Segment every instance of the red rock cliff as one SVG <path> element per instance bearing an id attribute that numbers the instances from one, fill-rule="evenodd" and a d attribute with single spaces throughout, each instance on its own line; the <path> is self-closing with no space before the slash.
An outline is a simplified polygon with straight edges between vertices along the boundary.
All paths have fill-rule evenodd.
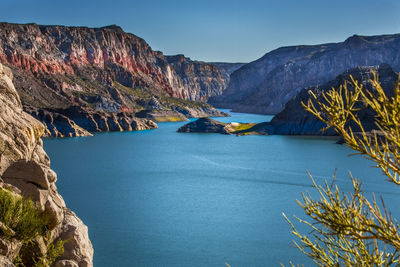
<path id="1" fill-rule="evenodd" d="M 186 73 L 177 72 L 175 68 L 169 64 L 161 52 L 153 51 L 149 45 L 142 39 L 130 33 L 126 33 L 119 27 L 114 25 L 100 28 L 54 26 L 44 26 L 33 24 L 20 24 L 0 23 L 0 61 L 20 69 L 29 71 L 35 75 L 43 74 L 51 74 L 74 75 L 88 69 L 92 70 L 92 76 L 102 82 L 109 83 L 115 80 L 128 87 L 143 86 L 167 92 L 170 96 L 191 100 L 204 99 L 211 95 L 216 95 L 221 93 L 225 86 L 226 81 L 217 68 L 210 64 L 202 62 L 193 62 L 186 59 L 186 65 L 196 65 L 196 69 L 203 71 L 192 75 L 192 80 L 188 83 Z M 197 78 L 201 78 L 201 82 L 197 82 Z"/>
<path id="2" fill-rule="evenodd" d="M 116 25 L 98 28 L 56 26 L 45 26 L 33 24 L 20 24 L 0 23 L 0 62 L 10 67 L 15 77 L 14 82 L 25 110 L 46 124 L 48 129 L 47 135 L 60 136 L 88 135 L 88 132 L 139 129 L 153 127 L 153 124 L 134 119 L 137 112 L 154 108 L 152 97 L 157 97 L 159 104 L 156 109 L 200 116 L 222 115 L 205 103 L 195 103 L 190 101 L 204 101 L 210 96 L 219 95 L 226 86 L 226 79 L 214 65 L 184 58 L 184 69 L 178 64 L 168 62 L 167 58 L 161 52 L 155 51 L 142 39 L 130 33 L 126 33 Z M 143 126 L 137 127 L 137 122 Z"/>

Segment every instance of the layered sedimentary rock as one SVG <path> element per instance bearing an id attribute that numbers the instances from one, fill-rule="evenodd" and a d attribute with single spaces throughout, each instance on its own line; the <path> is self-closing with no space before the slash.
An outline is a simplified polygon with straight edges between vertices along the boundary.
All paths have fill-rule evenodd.
<path id="1" fill-rule="evenodd" d="M 165 56 L 166 60 L 180 78 L 182 83 L 177 85 L 179 87 L 183 87 L 188 95 L 189 99 L 206 101 L 209 97 L 220 95 L 227 85 L 229 78 L 221 72 L 219 68 L 213 64 L 197 61 L 193 61 L 183 55 L 177 55 L 173 56 Z"/>
<path id="2" fill-rule="evenodd" d="M 295 97 L 287 103 L 283 111 L 277 114 L 266 127 L 262 127 L 262 132 L 269 134 L 296 135 L 337 135 L 331 128 L 326 131 L 321 131 L 326 125 L 320 121 L 314 116 L 302 108 L 301 102 L 306 103 L 310 97 L 309 91 L 311 90 L 319 97 L 323 91 L 329 90 L 332 88 L 339 88 L 346 80 L 349 89 L 352 90 L 352 86 L 350 80 L 350 75 L 357 81 L 363 84 L 365 89 L 375 92 L 370 82 L 373 77 L 373 72 L 378 74 L 380 83 L 385 92 L 389 97 L 393 96 L 394 88 L 398 78 L 398 74 L 387 64 L 381 64 L 380 66 L 370 67 L 360 67 L 352 69 L 338 76 L 333 80 L 321 86 L 305 88 Z M 370 109 L 362 108 L 358 113 L 359 118 L 363 122 L 363 126 L 366 131 L 376 130 L 376 126 L 374 122 L 374 114 Z M 357 127 L 353 125 L 353 131 L 357 132 Z"/>
<path id="3" fill-rule="evenodd" d="M 32 24 L 20 24 L 0 23 L 0 61 L 11 68 L 15 77 L 15 84 L 25 110 L 44 122 L 49 128 L 48 135 L 57 136 L 74 136 L 85 135 L 93 130 L 116 129 L 128 130 L 135 121 L 143 125 L 148 125 L 146 121 L 134 120 L 136 112 L 152 107 L 152 97 L 157 96 L 162 110 L 183 110 L 190 115 L 194 101 L 205 100 L 210 96 L 219 95 L 226 86 L 226 79 L 213 64 L 193 61 L 182 56 L 164 56 L 161 52 L 155 51 L 142 39 L 130 33 L 126 33 L 119 27 L 114 25 L 100 28 L 54 26 L 47 26 Z M 86 120 L 76 120 L 68 111 L 86 112 Z M 211 109 L 215 114 L 224 115 L 202 102 L 199 105 L 206 114 Z M 111 120 L 111 124 L 103 123 Z M 130 125 L 126 129 L 124 125 Z"/>
<path id="4" fill-rule="evenodd" d="M 37 203 L 40 208 L 46 215 L 48 219 L 47 227 L 50 231 L 50 242 L 61 239 L 66 241 L 64 254 L 57 258 L 54 266 L 92 266 L 93 248 L 88 236 L 88 229 L 80 219 L 70 210 L 66 207 L 62 196 L 58 194 L 56 185 L 57 175 L 50 167 L 50 160 L 43 148 L 41 137 L 45 131 L 45 126 L 40 122 L 24 111 L 19 97 L 12 82 L 12 73 L 10 69 L 0 64 L 0 183 L 0 187 L 11 189 L 14 193 L 31 199 Z M 0 266 L 15 266 L 11 263 L 20 252 L 21 243 L 0 238 Z M 23 256 L 32 259 L 32 253 L 46 253 L 46 248 L 43 237 L 39 236 L 31 244 L 31 250 L 22 252 Z M 25 265 L 30 266 L 29 262 Z"/>
<path id="5" fill-rule="evenodd" d="M 302 88 L 321 85 L 333 79 L 338 75 L 354 67 L 378 65 L 382 63 L 389 63 L 396 71 L 400 71 L 400 34 L 392 35 L 370 36 L 361 36 L 355 35 L 340 43 L 333 43 L 317 45 L 283 47 L 270 52 L 259 59 L 243 66 L 231 75 L 228 87 L 221 96 L 209 100 L 211 104 L 224 108 L 231 108 L 235 111 L 270 114 L 275 114 L 283 110 L 286 103 L 295 96 Z"/>

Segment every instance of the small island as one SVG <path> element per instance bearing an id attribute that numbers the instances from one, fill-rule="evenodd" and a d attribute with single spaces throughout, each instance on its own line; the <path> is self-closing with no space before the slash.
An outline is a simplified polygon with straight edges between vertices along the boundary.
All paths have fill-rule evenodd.
<path id="1" fill-rule="evenodd" d="M 266 123 L 244 123 L 236 122 L 226 123 L 220 122 L 210 118 L 200 118 L 195 121 L 186 124 L 179 128 L 177 132 L 186 133 L 217 133 L 230 135 L 233 134 L 240 136 L 241 135 L 267 135 L 266 131 L 264 131 Z"/>

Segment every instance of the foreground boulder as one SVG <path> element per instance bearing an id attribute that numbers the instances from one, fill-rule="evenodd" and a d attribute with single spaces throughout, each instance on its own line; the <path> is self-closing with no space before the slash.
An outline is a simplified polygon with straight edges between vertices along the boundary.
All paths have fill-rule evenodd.
<path id="1" fill-rule="evenodd" d="M 57 191 L 56 185 L 57 175 L 50 167 L 50 160 L 43 148 L 41 137 L 47 130 L 44 125 L 23 111 L 21 102 L 12 82 L 13 76 L 10 69 L 0 64 L 0 184 L 0 188 L 6 188 L 11 191 L 17 196 L 22 196 L 33 200 L 48 219 L 47 228 L 50 232 L 50 243 L 59 240 L 69 240 L 64 247 L 64 253 L 54 262 L 55 266 L 93 266 L 93 249 L 88 234 L 88 229 L 80 219 L 71 211 L 67 208 L 62 197 Z M 21 252 L 24 259 L 32 259 L 35 253 L 45 254 L 47 249 L 41 236 L 39 236 L 29 245 L 29 249 L 21 250 L 21 242 L 7 240 L 0 237 L 0 266 L 13 266 L 12 262 Z M 30 263 L 25 262 L 27 267 Z"/>

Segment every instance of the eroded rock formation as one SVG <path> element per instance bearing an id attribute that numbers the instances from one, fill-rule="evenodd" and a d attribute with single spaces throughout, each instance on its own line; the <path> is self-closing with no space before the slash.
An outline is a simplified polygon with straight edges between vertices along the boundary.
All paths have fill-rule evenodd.
<path id="1" fill-rule="evenodd" d="M 41 137 L 47 130 L 43 124 L 24 111 L 18 94 L 12 82 L 12 73 L 10 69 L 0 64 L 0 187 L 11 188 L 14 193 L 31 199 L 36 202 L 49 219 L 47 227 L 50 231 L 50 242 L 60 239 L 69 240 L 65 245 L 65 253 L 57 259 L 55 266 L 92 266 L 93 250 L 88 234 L 88 229 L 84 224 L 72 211 L 67 208 L 61 195 L 58 194 L 56 185 L 57 175 L 50 167 L 50 160 L 43 148 Z M 0 266 L 13 266 L 11 261 L 20 253 L 21 243 L 8 241 L 0 237 Z M 39 236 L 31 243 L 32 249 L 23 253 L 28 259 L 32 257 L 32 253 L 45 253 L 46 248 L 43 238 Z"/>

